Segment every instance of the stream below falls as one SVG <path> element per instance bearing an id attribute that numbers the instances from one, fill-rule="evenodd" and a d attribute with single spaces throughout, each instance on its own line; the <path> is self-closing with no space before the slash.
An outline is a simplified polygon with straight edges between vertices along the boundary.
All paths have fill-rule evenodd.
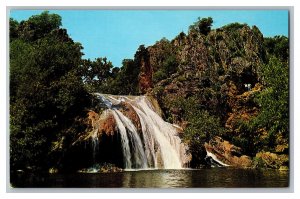
<path id="1" fill-rule="evenodd" d="M 228 188 L 250 188 L 289 187 L 289 171 L 250 169 L 238 169 L 226 167 L 215 167 L 217 168 L 197 169 L 189 169 L 171 170 L 163 169 L 126 171 L 115 173 L 86 173 L 64 174 L 49 174 L 45 175 L 23 174 L 11 174 L 11 186 L 13 187 L 50 188 L 217 188 L 221 187 Z"/>

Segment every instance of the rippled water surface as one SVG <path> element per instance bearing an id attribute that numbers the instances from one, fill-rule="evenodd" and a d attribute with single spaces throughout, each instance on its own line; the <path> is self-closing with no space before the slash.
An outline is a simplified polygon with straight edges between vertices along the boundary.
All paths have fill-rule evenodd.
<path id="1" fill-rule="evenodd" d="M 209 169 L 189 170 L 150 170 L 130 171 L 126 171 L 118 173 L 87 173 L 65 174 L 51 174 L 43 176 L 39 176 L 26 174 L 11 175 L 11 185 L 14 187 L 54 187 L 58 188 L 63 187 L 83 188 L 90 187 L 103 187 L 107 188 L 111 187 L 138 188 L 186 188 L 191 187 L 198 188 L 231 187 L 229 188 L 248 187 L 289 187 L 289 175 L 288 171 L 268 170 L 240 169 L 224 168 L 213 168 Z"/>

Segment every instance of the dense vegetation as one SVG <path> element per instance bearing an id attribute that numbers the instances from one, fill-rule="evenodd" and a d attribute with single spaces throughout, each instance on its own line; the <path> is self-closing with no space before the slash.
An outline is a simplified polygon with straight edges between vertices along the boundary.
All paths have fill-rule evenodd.
<path id="1" fill-rule="evenodd" d="M 280 36 L 265 39 L 256 27 L 250 28 L 245 24 L 233 23 L 215 30 L 211 30 L 213 18 L 200 18 L 190 27 L 188 35 L 182 32 L 171 41 L 164 39 L 149 47 L 140 46 L 133 59 L 124 59 L 121 68 L 114 67 L 105 57 L 92 60 L 82 59 L 82 46 L 70 38 L 66 30 L 61 28 L 61 19 L 59 15 L 44 12 L 25 21 L 18 22 L 10 18 L 9 30 L 10 38 L 10 159 L 11 169 L 48 169 L 63 157 L 65 151 L 61 146 L 72 142 L 78 134 L 86 128 L 79 121 L 85 117 L 86 109 L 92 106 L 92 92 L 130 95 L 145 94 L 156 96 L 166 120 L 184 126 L 183 140 L 189 145 L 194 165 L 201 164 L 205 154 L 203 144 L 216 135 L 224 137 L 243 149 L 245 154 L 252 156 L 261 151 L 288 153 L 289 125 L 289 49 L 288 38 Z M 257 90 L 249 91 L 255 86 L 262 88 Z M 251 89 L 244 89 L 247 83 Z M 234 116 L 233 122 L 228 120 Z M 242 119 L 245 114 L 247 119 Z"/>
<path id="2" fill-rule="evenodd" d="M 78 70 L 80 66 L 82 53 L 81 52 L 82 46 L 78 43 L 74 42 L 68 35 L 66 30 L 59 28 L 61 24 L 61 19 L 58 15 L 45 12 L 40 15 L 31 17 L 27 21 L 17 22 L 12 19 L 10 21 L 10 142 L 11 146 L 10 151 L 11 167 L 14 169 L 21 168 L 30 168 L 34 167 L 34 169 L 44 168 L 51 164 L 52 157 L 50 151 L 52 146 L 52 142 L 63 136 L 68 134 L 75 121 L 75 118 L 83 113 L 85 106 L 89 106 L 90 97 L 85 89 Z"/>

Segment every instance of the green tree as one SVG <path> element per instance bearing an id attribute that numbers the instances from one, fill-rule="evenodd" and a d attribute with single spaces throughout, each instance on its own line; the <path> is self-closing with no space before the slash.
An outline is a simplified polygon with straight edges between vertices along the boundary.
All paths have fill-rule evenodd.
<path id="1" fill-rule="evenodd" d="M 264 44 L 270 56 L 274 56 L 278 58 L 282 61 L 283 61 L 287 62 L 289 58 L 289 40 L 287 37 L 283 36 L 276 36 L 272 37 L 264 38 Z"/>
<path id="2" fill-rule="evenodd" d="M 10 160 L 11 170 L 29 167 L 37 169 L 45 169 L 51 165 L 51 144 L 60 137 L 65 136 L 67 131 L 72 125 L 76 117 L 82 114 L 84 109 L 89 103 L 89 96 L 84 87 L 78 71 L 82 55 L 81 51 L 82 47 L 79 43 L 75 43 L 68 35 L 66 30 L 59 28 L 61 18 L 57 15 L 44 12 L 40 15 L 37 15 L 30 18 L 26 21 L 22 21 L 19 25 L 16 23 L 10 23 L 10 29 L 17 30 L 16 34 L 13 34 L 15 38 L 10 42 Z"/>
<path id="3" fill-rule="evenodd" d="M 139 65 L 134 60 L 130 59 L 124 59 L 122 63 L 122 67 L 118 69 L 119 70 L 115 69 L 111 72 L 115 72 L 110 81 L 109 82 L 109 86 L 107 90 L 108 92 L 113 94 L 132 95 L 137 95 L 138 93 L 138 85 Z M 115 77 L 114 79 L 113 77 L 114 75 Z"/>
<path id="4" fill-rule="evenodd" d="M 109 83 L 109 78 L 113 76 L 112 72 L 113 66 L 111 62 L 106 59 L 108 58 L 98 58 L 93 61 L 89 60 L 82 60 L 82 63 L 80 68 L 80 72 L 87 89 L 91 92 L 107 92 L 107 88 L 110 86 Z M 116 73 L 115 69 L 113 73 Z"/>
<path id="5" fill-rule="evenodd" d="M 188 144 L 189 146 L 189 150 L 192 154 L 193 158 L 193 163 L 194 161 L 197 165 L 197 162 L 202 162 L 204 157 L 206 156 L 206 152 L 204 147 L 204 143 L 209 141 L 214 137 L 222 134 L 224 130 L 221 126 L 220 121 L 216 116 L 210 115 L 208 111 L 199 109 L 195 109 L 195 110 L 188 114 L 187 118 L 188 122 L 188 125 L 184 133 L 184 139 Z"/>
<path id="6" fill-rule="evenodd" d="M 43 37 L 51 32 L 52 30 L 57 29 L 61 26 L 61 18 L 59 15 L 55 14 L 49 14 L 49 12 L 48 11 L 44 11 L 39 15 L 35 15 L 30 17 L 29 19 L 25 21 L 21 21 L 18 27 L 18 34 L 19 38 L 20 38 L 27 41 L 34 41 L 38 39 Z"/>
<path id="7" fill-rule="evenodd" d="M 195 31 L 199 32 L 204 35 L 207 35 L 211 30 L 212 25 L 213 23 L 213 19 L 210 17 L 206 18 L 202 18 L 198 17 L 198 19 L 194 24 L 189 27 L 189 31 Z"/>
<path id="8" fill-rule="evenodd" d="M 168 107 L 169 110 L 176 110 L 178 115 L 182 120 L 187 122 L 187 126 L 184 132 L 183 137 L 184 142 L 188 144 L 189 148 L 193 158 L 191 164 L 192 167 L 196 167 L 200 164 L 205 164 L 204 159 L 206 155 L 206 152 L 204 147 L 204 143 L 209 141 L 212 138 L 219 135 L 220 136 L 224 132 L 224 128 L 222 126 L 219 118 L 211 114 L 206 110 L 199 104 L 199 99 L 194 96 L 187 98 L 179 97 L 175 99 L 170 101 Z"/>
<path id="9" fill-rule="evenodd" d="M 18 37 L 18 28 L 19 24 L 18 21 L 14 20 L 15 19 L 10 18 L 9 23 L 9 35 L 10 41 L 11 41 L 16 38 Z"/>
<path id="10" fill-rule="evenodd" d="M 289 69 L 287 63 L 282 62 L 277 58 L 271 57 L 268 64 L 261 68 L 261 71 L 265 89 L 257 96 L 256 101 L 260 107 L 260 111 L 258 116 L 254 119 L 252 125 L 257 128 L 265 128 L 268 132 L 268 144 L 271 149 L 275 146 L 275 140 L 278 135 L 283 135 L 284 138 L 288 138 L 289 134 Z"/>

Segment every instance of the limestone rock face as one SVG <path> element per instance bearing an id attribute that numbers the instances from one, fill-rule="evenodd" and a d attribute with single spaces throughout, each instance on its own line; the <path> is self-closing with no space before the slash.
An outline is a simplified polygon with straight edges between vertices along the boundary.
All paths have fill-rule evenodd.
<path id="1" fill-rule="evenodd" d="M 242 154 L 242 151 L 240 147 L 237 147 L 225 140 L 224 140 L 220 137 L 215 137 L 207 143 L 205 143 L 205 148 L 208 152 L 212 153 L 222 162 L 228 165 L 236 167 L 241 167 L 243 168 L 252 166 L 252 161 L 250 157 Z"/>

